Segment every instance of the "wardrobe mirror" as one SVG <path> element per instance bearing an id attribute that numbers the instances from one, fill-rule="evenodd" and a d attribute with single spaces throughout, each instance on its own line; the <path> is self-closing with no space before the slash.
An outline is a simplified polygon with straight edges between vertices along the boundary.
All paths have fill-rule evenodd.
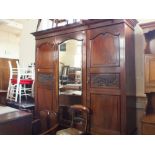
<path id="1" fill-rule="evenodd" d="M 81 104 L 82 92 L 82 41 L 74 40 L 67 40 L 59 45 L 59 105 L 66 105 Z"/>

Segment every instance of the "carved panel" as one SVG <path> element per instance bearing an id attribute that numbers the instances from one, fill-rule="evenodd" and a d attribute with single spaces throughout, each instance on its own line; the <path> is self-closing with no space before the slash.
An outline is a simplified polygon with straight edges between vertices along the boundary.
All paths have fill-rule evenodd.
<path id="1" fill-rule="evenodd" d="M 120 53 L 120 49 L 119 34 L 115 35 L 110 33 L 103 33 L 105 34 L 100 34 L 95 37 L 96 38 L 91 39 L 91 67 L 104 66 L 119 66 L 120 62 L 119 64 L 120 59 L 119 57 Z"/>
<path id="2" fill-rule="evenodd" d="M 91 133 L 100 134 L 119 134 L 120 130 L 120 106 L 121 102 L 120 100 L 120 96 L 114 95 L 107 95 L 101 94 L 103 95 L 97 94 L 91 94 L 91 107 L 93 115 L 91 115 Z"/>
<path id="3" fill-rule="evenodd" d="M 37 105 L 38 111 L 45 110 L 50 110 L 51 111 L 52 110 L 53 100 L 53 94 L 52 90 L 48 89 L 47 89 L 44 87 L 38 87 L 37 90 Z"/>
<path id="4" fill-rule="evenodd" d="M 145 55 L 145 91 L 146 93 L 153 92 L 155 91 L 155 68 L 154 70 L 155 66 L 155 56 L 152 54 L 148 54 L 150 55 Z"/>
<path id="5" fill-rule="evenodd" d="M 38 68 L 49 68 L 50 66 L 50 69 L 53 65 L 54 57 L 54 53 L 53 55 L 54 51 L 54 44 L 52 44 L 47 42 L 42 44 L 37 48 L 37 64 Z"/>
<path id="6" fill-rule="evenodd" d="M 91 87 L 99 87 L 114 88 L 119 88 L 120 84 L 120 74 L 92 74 L 91 77 Z"/>
<path id="7" fill-rule="evenodd" d="M 49 74 L 45 73 L 38 73 L 38 82 L 43 85 L 48 85 L 52 86 L 53 75 L 48 73 Z"/>

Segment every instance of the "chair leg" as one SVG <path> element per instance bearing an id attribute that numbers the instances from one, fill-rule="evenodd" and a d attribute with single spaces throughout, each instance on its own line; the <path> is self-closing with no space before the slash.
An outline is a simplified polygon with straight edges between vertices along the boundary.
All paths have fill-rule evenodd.
<path id="1" fill-rule="evenodd" d="M 19 85 L 19 103 L 21 103 L 21 94 L 22 88 L 21 87 L 23 86 Z"/>
<path id="2" fill-rule="evenodd" d="M 31 96 L 34 97 L 34 81 L 31 88 Z"/>
<path id="3" fill-rule="evenodd" d="M 15 92 L 15 102 L 19 101 L 18 100 L 18 92 L 20 97 L 20 92 L 19 88 L 20 90 L 19 86 L 20 88 L 19 84 L 17 84 Z"/>
<path id="4" fill-rule="evenodd" d="M 9 80 L 9 83 L 7 93 L 7 97 L 6 97 L 8 101 L 11 91 L 10 93 L 11 87 L 11 82 Z"/>
<path id="5" fill-rule="evenodd" d="M 23 87 L 24 95 L 27 101 L 27 94 L 26 90 L 26 86 L 25 83 Z"/>

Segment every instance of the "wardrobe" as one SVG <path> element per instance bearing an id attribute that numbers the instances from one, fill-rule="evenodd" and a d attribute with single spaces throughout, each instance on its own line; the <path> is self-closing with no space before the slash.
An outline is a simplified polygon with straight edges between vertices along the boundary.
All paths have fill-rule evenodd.
<path id="1" fill-rule="evenodd" d="M 36 40 L 36 58 L 35 56 L 36 70 L 35 99 L 36 105 L 36 112 L 43 110 L 48 110 L 57 112 L 59 108 L 59 45 L 69 40 L 76 40 L 82 42 L 82 89 L 81 103 L 91 109 L 90 118 L 90 134 L 133 134 L 136 130 L 136 94 L 135 71 L 135 59 L 134 36 L 134 28 L 137 23 L 137 20 L 121 19 L 91 19 L 89 20 L 82 20 L 78 23 L 69 24 L 67 25 L 33 33 Z"/>

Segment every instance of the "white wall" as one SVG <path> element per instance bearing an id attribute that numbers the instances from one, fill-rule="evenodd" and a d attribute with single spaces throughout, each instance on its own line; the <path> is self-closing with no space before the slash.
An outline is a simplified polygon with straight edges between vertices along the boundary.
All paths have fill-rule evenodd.
<path id="1" fill-rule="evenodd" d="M 143 33 L 143 31 L 137 23 L 137 26 L 135 28 L 135 55 L 136 71 L 136 95 L 141 97 L 144 96 L 145 96 L 144 91 L 144 53 L 145 43 L 145 39 Z"/>
<path id="2" fill-rule="evenodd" d="M 20 36 L 13 33 L 2 30 L 0 30 L 0 57 L 2 58 L 6 58 L 19 59 L 19 48 Z"/>
<path id="3" fill-rule="evenodd" d="M 38 20 L 36 19 L 29 19 L 27 20 L 23 20 L 23 31 L 21 37 L 20 46 L 19 51 L 20 49 L 19 55 L 20 63 L 22 66 L 26 66 L 30 64 L 35 62 L 35 38 L 31 33 L 36 31 L 37 24 Z"/>

